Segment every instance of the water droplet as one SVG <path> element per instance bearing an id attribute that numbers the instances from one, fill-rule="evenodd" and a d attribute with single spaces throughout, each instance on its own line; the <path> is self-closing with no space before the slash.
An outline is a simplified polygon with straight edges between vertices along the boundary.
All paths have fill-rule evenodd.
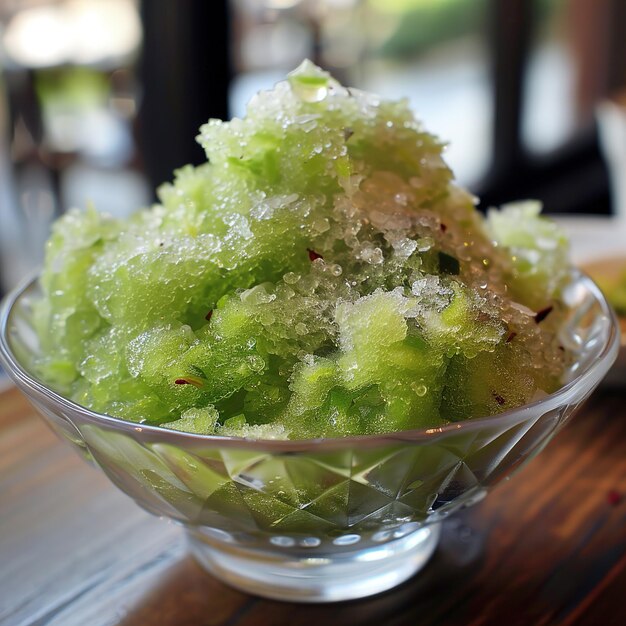
<path id="1" fill-rule="evenodd" d="M 360 258 L 364 261 L 370 264 L 374 265 L 378 265 L 383 263 L 384 259 L 383 254 L 381 249 L 377 247 L 373 248 L 366 247 L 360 251 Z"/>
<path id="2" fill-rule="evenodd" d="M 312 228 L 319 233 L 327 232 L 330 228 L 330 224 L 327 218 L 316 218 L 312 224 Z"/>
<path id="3" fill-rule="evenodd" d="M 247 361 L 249 368 L 253 371 L 258 372 L 263 371 L 265 366 L 265 362 L 263 358 L 255 355 L 250 355 L 252 356 L 247 357 Z"/>
<path id="4" fill-rule="evenodd" d="M 399 193 L 395 194 L 394 199 L 396 203 L 402 206 L 406 206 L 408 202 L 408 198 L 407 194 L 403 193 Z"/>
<path id="5" fill-rule="evenodd" d="M 328 88 L 326 84 L 321 85 L 311 84 L 307 84 L 300 81 L 293 81 L 292 87 L 295 94 L 304 102 L 314 103 L 323 101 L 328 96 Z"/>
<path id="6" fill-rule="evenodd" d="M 414 383 L 411 385 L 415 393 L 420 397 L 424 397 L 428 391 L 428 387 L 426 385 L 419 383 L 418 384 Z"/>

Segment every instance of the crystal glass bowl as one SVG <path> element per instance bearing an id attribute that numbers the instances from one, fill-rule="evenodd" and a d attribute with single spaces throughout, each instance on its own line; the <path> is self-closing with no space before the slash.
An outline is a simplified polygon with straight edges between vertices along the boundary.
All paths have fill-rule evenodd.
<path id="1" fill-rule="evenodd" d="M 441 520 L 456 510 L 481 500 L 491 488 L 537 454 L 599 383 L 615 359 L 620 345 L 616 318 L 595 284 L 583 274 L 574 273 L 562 297 L 570 312 L 559 339 L 576 356 L 559 391 L 507 413 L 450 424 L 442 428 L 396 432 L 385 435 L 294 441 L 251 440 L 190 434 L 128 422 L 88 410 L 55 393 L 33 374 L 39 344 L 31 323 L 31 302 L 39 296 L 38 282 L 31 281 L 5 298 L 0 317 L 0 363 L 52 428 L 107 474 L 111 481 L 149 512 L 176 520 L 186 528 L 192 552 L 205 568 L 229 583 L 248 592 L 277 599 L 312 602 L 344 600 L 370 595 L 396 586 L 419 570 L 433 553 L 439 537 Z"/>

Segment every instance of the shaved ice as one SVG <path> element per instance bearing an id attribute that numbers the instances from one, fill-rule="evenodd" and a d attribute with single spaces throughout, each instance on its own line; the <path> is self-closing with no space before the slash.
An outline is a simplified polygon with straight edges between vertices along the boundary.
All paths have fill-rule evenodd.
<path id="1" fill-rule="evenodd" d="M 336 437 L 439 426 L 507 411 L 557 389 L 567 357 L 556 336 L 564 312 L 558 296 L 569 275 L 566 239 L 532 201 L 507 206 L 484 217 L 475 209 L 475 198 L 456 185 L 442 155 L 443 145 L 421 127 L 405 101 L 390 101 L 342 85 L 307 61 L 271 90 L 254 96 L 243 119 L 208 121 L 197 136 L 208 160 L 198 167 L 185 166 L 158 190 L 159 203 L 126 219 L 115 219 L 92 210 L 70 211 L 54 225 L 41 278 L 43 297 L 35 306 L 35 321 L 43 351 L 37 365 L 39 376 L 60 393 L 95 411 L 139 423 L 195 433 L 261 438 Z"/>

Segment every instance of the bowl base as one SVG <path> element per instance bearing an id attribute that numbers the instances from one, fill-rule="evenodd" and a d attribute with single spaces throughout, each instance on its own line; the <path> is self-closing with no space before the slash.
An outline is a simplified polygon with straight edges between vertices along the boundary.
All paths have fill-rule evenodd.
<path id="1" fill-rule="evenodd" d="M 343 601 L 360 598 L 380 593 L 399 585 L 424 567 L 436 548 L 441 530 L 439 522 L 419 529 L 408 535 L 381 545 L 342 553 L 316 553 L 310 556 L 293 555 L 286 552 L 283 556 L 210 540 L 198 529 L 188 528 L 187 533 L 191 552 L 205 570 L 232 586 L 251 594 L 282 601 L 314 603 Z"/>

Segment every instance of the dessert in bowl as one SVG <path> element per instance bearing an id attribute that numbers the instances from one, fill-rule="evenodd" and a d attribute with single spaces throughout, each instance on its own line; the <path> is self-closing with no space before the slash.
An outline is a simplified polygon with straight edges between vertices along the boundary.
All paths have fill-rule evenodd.
<path id="1" fill-rule="evenodd" d="M 340 600 L 364 596 L 392 587 L 420 569 L 435 548 L 442 517 L 483 497 L 487 490 L 538 452 L 598 383 L 615 358 L 619 342 L 614 315 L 592 281 L 569 267 L 564 239 L 533 202 L 511 206 L 484 219 L 474 209 L 472 197 L 454 185 L 437 140 L 423 131 L 404 103 L 387 102 L 369 94 L 345 89 L 316 67 L 306 63 L 273 91 L 255 97 L 244 120 L 208 123 L 199 136 L 209 158 L 205 165 L 178 171 L 175 182 L 160 189 L 161 203 L 123 222 L 93 213 L 71 212 L 55 226 L 42 275 L 7 298 L 2 313 L 1 361 L 48 421 L 145 509 L 185 524 L 194 553 L 207 568 L 236 586 L 269 597 L 308 601 Z"/>

